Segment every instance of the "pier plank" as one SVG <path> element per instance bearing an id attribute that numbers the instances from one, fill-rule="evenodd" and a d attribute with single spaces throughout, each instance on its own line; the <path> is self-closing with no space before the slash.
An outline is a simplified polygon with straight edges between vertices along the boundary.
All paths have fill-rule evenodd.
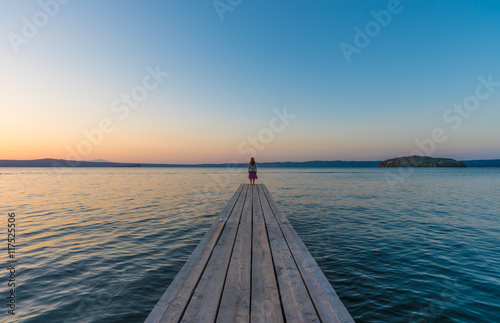
<path id="1" fill-rule="evenodd" d="M 214 249 L 211 257 L 194 293 L 181 321 L 182 322 L 214 322 L 216 318 L 229 263 L 239 224 L 245 199 L 239 197 L 236 204 Z"/>
<path id="2" fill-rule="evenodd" d="M 279 207 L 276 201 L 264 184 L 253 185 L 243 184 L 239 187 L 161 298 L 146 320 L 147 323 L 170 322 L 342 322 L 354 322 L 352 318 L 312 256 Z"/>
<path id="3" fill-rule="evenodd" d="M 251 310 L 251 322 L 284 322 L 283 317 L 276 276 L 274 271 L 273 260 L 271 255 L 269 242 L 264 218 L 255 187 L 253 187 L 255 196 L 253 200 L 253 237 L 252 260 L 252 287 Z"/>
<path id="4" fill-rule="evenodd" d="M 267 227 L 274 265 L 279 284 L 279 289 L 281 297 L 284 314 L 287 322 L 320 322 L 313 304 L 288 246 L 283 236 L 280 228 L 265 196 L 261 186 L 258 186 L 259 194 L 259 198 L 263 212 Z"/>
<path id="5" fill-rule="evenodd" d="M 177 322 L 179 321 L 204 270 L 213 249 L 218 240 L 226 222 L 233 209 L 240 194 L 243 190 L 248 188 L 242 183 L 233 195 L 230 200 L 195 249 L 154 308 L 147 318 L 145 322 L 151 323 L 162 322 Z M 223 219 L 222 223 L 219 219 Z"/>
<path id="6" fill-rule="evenodd" d="M 288 220 L 280 209 L 276 201 L 265 185 L 263 189 L 275 216 L 282 230 L 284 236 L 290 248 L 307 287 L 319 314 L 321 319 L 324 321 L 328 318 L 332 322 L 341 322 L 345 323 L 354 321 L 343 304 L 324 274 L 321 270 L 303 242 L 291 225 Z"/>
<path id="7" fill-rule="evenodd" d="M 219 310 L 217 321 L 222 323 L 231 322 L 249 322 L 250 316 L 251 277 L 252 229 L 252 193 L 249 189 L 245 200 L 241 220 L 233 250 Z"/>

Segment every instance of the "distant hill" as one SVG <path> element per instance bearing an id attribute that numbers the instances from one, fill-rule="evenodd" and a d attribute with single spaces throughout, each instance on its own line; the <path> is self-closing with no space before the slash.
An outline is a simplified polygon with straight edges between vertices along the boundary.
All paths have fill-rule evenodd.
<path id="1" fill-rule="evenodd" d="M 230 164 L 226 163 L 218 164 L 154 164 L 144 163 L 140 164 L 130 163 L 119 163 L 103 161 L 69 161 L 57 159 L 38 159 L 36 160 L 0 160 L 0 167 L 247 167 L 248 163 L 240 163 Z M 379 162 L 377 161 L 310 161 L 306 162 L 266 162 L 258 163 L 259 167 L 295 168 L 304 167 L 318 167 L 322 168 L 327 167 L 376 167 Z"/>
<path id="2" fill-rule="evenodd" d="M 500 159 L 493 159 L 491 160 L 475 160 L 463 161 L 466 163 L 467 167 L 500 167 Z"/>
<path id="3" fill-rule="evenodd" d="M 378 167 L 466 167 L 466 162 L 460 162 L 450 158 L 436 158 L 425 156 L 419 156 L 415 155 L 413 156 L 400 157 L 387 160 L 379 163 Z"/>
<path id="4" fill-rule="evenodd" d="M 258 163 L 258 167 L 279 168 L 360 168 L 387 167 L 464 167 L 463 162 L 468 167 L 500 167 L 500 159 L 492 160 L 473 160 L 462 162 L 446 158 L 436 158 L 416 156 L 410 156 L 390 159 L 382 162 L 376 161 L 320 161 L 294 162 L 266 162 Z M 122 163 L 103 161 L 70 161 L 58 159 L 48 159 L 26 160 L 0 160 L 0 167 L 228 167 L 245 168 L 249 165 L 246 163 L 238 163 L 230 164 L 226 163 L 216 164 L 165 164 L 135 163 Z M 418 160 L 412 158 L 415 157 L 422 158 Z M 408 165 L 406 166 L 395 166 L 397 165 Z"/>
<path id="5" fill-rule="evenodd" d="M 306 162 L 276 162 L 258 163 L 259 166 L 266 167 L 276 167 L 287 168 L 296 167 L 313 168 L 334 167 L 341 168 L 364 167 L 376 167 L 380 163 L 377 161 L 308 161 Z M 245 168 L 248 164 L 244 164 Z"/>
<path id="6" fill-rule="evenodd" d="M 141 165 L 139 164 L 119 163 L 103 161 L 69 161 L 57 159 L 52 159 L 46 158 L 48 159 L 24 160 L 0 160 L 0 167 L 136 167 Z"/>
<path id="7" fill-rule="evenodd" d="M 110 161 L 102 159 L 93 159 L 95 160 L 90 160 L 90 162 L 110 162 Z"/>

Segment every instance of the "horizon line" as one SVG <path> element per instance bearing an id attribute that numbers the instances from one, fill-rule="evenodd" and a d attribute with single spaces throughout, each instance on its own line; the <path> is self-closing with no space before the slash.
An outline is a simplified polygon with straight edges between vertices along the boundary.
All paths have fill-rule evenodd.
<path id="1" fill-rule="evenodd" d="M 85 163 L 97 163 L 95 164 L 104 163 L 116 164 L 133 165 L 154 165 L 163 166 L 167 165 L 178 166 L 192 166 L 215 165 L 223 166 L 224 165 L 231 165 L 246 164 L 246 162 L 233 161 L 223 162 L 209 162 L 187 163 L 152 162 L 119 162 L 100 159 L 86 160 L 70 160 L 54 158 L 37 158 L 33 159 L 0 159 L 0 162 L 30 162 L 43 161 L 62 162 L 66 163 L 69 165 L 54 165 L 54 167 L 61 166 L 72 166 L 69 164 Z M 258 164 L 279 164 L 294 163 L 298 164 L 303 163 L 320 163 L 318 162 L 327 163 L 337 162 L 352 163 L 376 163 L 396 158 L 411 157 L 409 156 L 397 156 L 399 157 L 394 157 L 383 160 L 339 160 L 341 159 L 333 160 L 317 160 L 295 161 L 270 161 L 258 162 Z M 480 159 L 476 159 L 458 160 L 453 158 L 443 157 L 422 156 L 420 157 L 443 158 L 453 159 L 457 161 L 489 161 L 500 160 L 500 158 Z"/>

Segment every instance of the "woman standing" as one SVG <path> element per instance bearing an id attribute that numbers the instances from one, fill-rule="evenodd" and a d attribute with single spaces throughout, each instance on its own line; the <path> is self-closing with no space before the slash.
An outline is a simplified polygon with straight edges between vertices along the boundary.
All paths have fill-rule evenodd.
<path id="1" fill-rule="evenodd" d="M 258 179 L 257 174 L 257 168 L 256 163 L 254 157 L 251 157 L 248 168 L 250 184 L 253 185 L 255 184 L 255 179 Z"/>

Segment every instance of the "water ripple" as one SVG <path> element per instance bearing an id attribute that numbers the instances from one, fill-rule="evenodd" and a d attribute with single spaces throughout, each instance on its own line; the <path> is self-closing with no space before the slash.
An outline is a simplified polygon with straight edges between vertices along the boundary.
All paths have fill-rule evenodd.
<path id="1" fill-rule="evenodd" d="M 460 170 L 424 169 L 415 171 L 406 181 L 393 188 L 388 187 L 383 170 L 376 169 L 341 169 L 329 170 L 307 169 L 261 169 L 258 178 L 266 184 L 357 322 L 496 322 L 500 316 L 500 226 L 498 221 L 500 170 Z M 229 182 L 215 183 L 210 175 L 222 171 L 218 169 L 76 169 L 55 179 L 50 169 L 2 169 L 0 199 L 1 213 L 16 212 L 19 231 L 19 316 L 26 322 L 142 322 L 147 316 L 240 183 L 245 181 L 245 174 L 231 171 Z M 0 285 L 0 295 L 6 295 L 6 285 Z"/>

